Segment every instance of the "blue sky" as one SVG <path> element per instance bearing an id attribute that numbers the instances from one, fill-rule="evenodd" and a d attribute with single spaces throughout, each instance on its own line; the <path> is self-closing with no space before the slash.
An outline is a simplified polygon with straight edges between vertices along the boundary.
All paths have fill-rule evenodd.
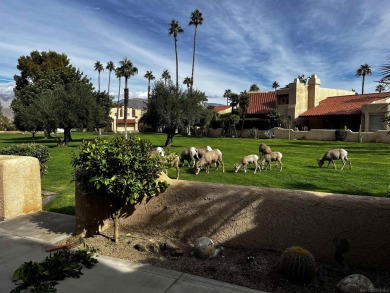
<path id="1" fill-rule="evenodd" d="M 188 25 L 191 12 L 198 8 L 203 14 L 204 20 L 203 25 L 198 27 L 194 86 L 208 95 L 209 102 L 226 103 L 222 97 L 225 90 L 230 89 L 234 92 L 248 90 L 251 84 L 257 84 L 261 90 L 272 90 L 272 82 L 277 80 L 282 87 L 300 75 L 310 76 L 315 73 L 320 78 L 322 87 L 361 91 L 361 79 L 354 75 L 361 64 L 370 64 L 373 74 L 366 78 L 365 93 L 373 92 L 381 75 L 380 67 L 388 62 L 390 54 L 390 1 L 386 0 L 299 0 L 274 0 L 270 1 L 252 0 L 180 0 L 105 0 L 92 1 L 84 0 L 0 0 L 0 93 L 12 92 L 14 75 L 19 73 L 16 67 L 18 57 L 29 55 L 32 50 L 64 52 L 70 60 L 71 64 L 86 74 L 97 88 L 98 75 L 94 68 L 94 63 L 99 60 L 105 66 L 111 59 L 116 65 L 125 57 L 129 58 L 140 72 L 129 80 L 130 97 L 147 97 L 147 81 L 144 77 L 145 72 L 150 69 L 158 80 L 164 69 L 169 69 L 173 80 L 175 76 L 175 58 L 173 37 L 168 35 L 169 22 L 173 19 L 178 20 L 185 33 L 178 36 L 179 70 L 179 82 L 191 74 L 194 27 Z M 112 73 L 110 93 L 116 97 L 118 93 L 118 81 Z M 104 70 L 101 74 L 101 89 L 107 89 L 109 72 Z"/>

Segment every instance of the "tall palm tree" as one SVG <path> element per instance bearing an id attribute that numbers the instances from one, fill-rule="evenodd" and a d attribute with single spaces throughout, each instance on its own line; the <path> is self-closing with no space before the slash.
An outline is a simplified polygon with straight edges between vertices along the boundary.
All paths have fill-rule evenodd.
<path id="1" fill-rule="evenodd" d="M 109 70 L 109 74 L 108 89 L 108 94 L 110 94 L 110 76 L 112 71 L 115 70 L 115 66 L 113 62 L 114 61 L 109 61 L 108 63 L 107 61 L 106 69 Z"/>
<path id="2" fill-rule="evenodd" d="M 277 88 L 280 87 L 279 83 L 276 81 L 275 80 L 272 84 L 272 88 L 276 91 Z"/>
<path id="3" fill-rule="evenodd" d="M 119 79 L 119 85 L 118 94 L 117 103 L 116 124 L 116 129 L 118 129 L 119 110 L 120 100 L 120 96 L 121 82 L 121 78 L 123 74 L 122 71 L 122 67 L 117 67 L 115 70 L 116 77 Z"/>
<path id="4" fill-rule="evenodd" d="M 150 94 L 150 81 L 155 79 L 154 74 L 153 76 L 152 71 L 147 71 L 145 75 L 144 76 L 148 81 L 148 100 L 149 102 Z"/>
<path id="5" fill-rule="evenodd" d="M 230 89 L 226 89 L 224 94 L 223 97 L 227 99 L 227 106 L 229 105 L 229 101 L 232 94 L 232 91 Z"/>
<path id="6" fill-rule="evenodd" d="M 192 72 L 191 79 L 190 92 L 192 92 L 193 85 L 194 81 L 194 71 L 195 57 L 196 43 L 196 39 L 197 29 L 198 25 L 202 25 L 204 18 L 203 20 L 202 13 L 197 9 L 191 13 L 190 21 L 188 25 L 191 26 L 192 24 L 195 28 L 194 33 L 193 59 L 192 66 Z"/>
<path id="7" fill-rule="evenodd" d="M 164 79 L 165 86 L 167 82 L 168 79 L 169 81 L 171 78 L 171 76 L 168 70 L 166 69 L 165 69 L 162 74 L 162 78 Z"/>
<path id="8" fill-rule="evenodd" d="M 361 65 L 360 67 L 356 72 L 356 76 L 362 76 L 362 94 L 364 94 L 364 88 L 365 76 L 367 75 L 371 75 L 372 73 L 370 66 L 367 64 L 363 64 L 365 65 Z"/>
<path id="9" fill-rule="evenodd" d="M 183 33 L 184 31 L 180 26 L 177 20 L 173 19 L 170 24 L 170 26 L 168 32 L 169 35 L 173 35 L 174 39 L 175 50 L 176 60 L 176 86 L 177 90 L 179 89 L 178 76 L 178 60 L 177 41 L 177 37 L 179 33 Z"/>
<path id="10" fill-rule="evenodd" d="M 127 139 L 127 112 L 129 96 L 128 81 L 128 79 L 138 73 L 138 71 L 137 67 L 134 67 L 132 63 L 129 59 L 125 58 L 119 62 L 122 68 L 122 75 L 125 79 L 124 100 L 124 114 L 125 134 L 125 139 Z"/>
<path id="11" fill-rule="evenodd" d="M 100 93 L 100 74 L 102 70 L 103 72 L 104 68 L 100 61 L 96 61 L 94 67 L 95 67 L 95 71 L 98 71 L 98 90 Z"/>
<path id="12" fill-rule="evenodd" d="M 190 77 L 186 77 L 183 82 L 183 84 L 187 85 L 188 92 L 190 93 L 191 79 Z"/>
<path id="13" fill-rule="evenodd" d="M 379 92 L 380 93 L 385 90 L 385 88 L 383 84 L 379 84 L 378 86 L 377 84 L 375 91 Z"/>

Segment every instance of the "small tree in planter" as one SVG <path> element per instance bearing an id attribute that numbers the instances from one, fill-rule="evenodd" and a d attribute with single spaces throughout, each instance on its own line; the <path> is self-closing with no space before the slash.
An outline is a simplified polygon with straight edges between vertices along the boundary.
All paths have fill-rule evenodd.
<path id="1" fill-rule="evenodd" d="M 72 163 L 76 173 L 79 169 L 85 181 L 84 187 L 88 190 L 88 194 L 93 194 L 98 199 L 107 201 L 107 207 L 111 218 L 114 224 L 114 240 L 118 243 L 119 233 L 119 220 L 125 209 L 142 201 L 144 197 L 154 196 L 159 193 L 164 191 L 168 186 L 168 182 L 158 182 L 156 179 L 161 171 L 167 167 L 163 157 L 150 155 L 150 150 L 152 146 L 151 142 L 135 137 L 130 137 L 127 140 L 122 137 L 117 137 L 111 140 L 104 138 L 98 138 L 84 143 L 79 153 L 73 156 Z"/>

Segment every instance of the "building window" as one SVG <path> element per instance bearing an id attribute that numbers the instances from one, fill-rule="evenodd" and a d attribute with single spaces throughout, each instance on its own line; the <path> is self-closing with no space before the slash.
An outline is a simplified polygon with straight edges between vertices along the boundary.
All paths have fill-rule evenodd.
<path id="1" fill-rule="evenodd" d="M 277 101 L 278 105 L 282 105 L 289 104 L 289 96 L 287 95 L 281 95 L 277 96 Z"/>

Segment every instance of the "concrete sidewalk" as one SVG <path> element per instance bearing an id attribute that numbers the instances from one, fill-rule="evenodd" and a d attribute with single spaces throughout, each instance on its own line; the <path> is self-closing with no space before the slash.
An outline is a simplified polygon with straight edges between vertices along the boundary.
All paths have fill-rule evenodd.
<path id="1" fill-rule="evenodd" d="M 137 264 L 129 261 L 103 256 L 98 256 L 99 263 L 91 269 L 82 268 L 83 275 L 78 279 L 69 278 L 59 282 L 56 288 L 59 293 L 79 292 L 88 293 L 108 292 L 171 293 L 193 293 L 197 292 L 212 293 L 236 292 L 248 293 L 263 292 L 243 287 L 237 286 L 227 283 L 148 265 Z M 74 230 L 75 224 L 75 217 L 66 215 L 41 211 L 39 212 L 0 222 L 0 292 L 9 292 L 16 287 L 12 281 L 13 272 L 24 262 L 33 261 L 42 262 L 48 254 L 45 250 L 56 242 L 68 238 Z"/>

